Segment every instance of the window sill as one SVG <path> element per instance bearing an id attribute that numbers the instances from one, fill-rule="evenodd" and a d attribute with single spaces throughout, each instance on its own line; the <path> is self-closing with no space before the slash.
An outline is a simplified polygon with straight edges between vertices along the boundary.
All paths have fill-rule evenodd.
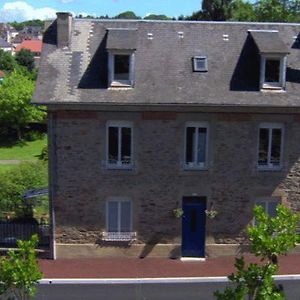
<path id="1" fill-rule="evenodd" d="M 261 171 L 263 172 L 267 171 L 276 172 L 282 171 L 283 167 L 281 166 L 257 166 L 257 171 Z"/>
<path id="2" fill-rule="evenodd" d="M 127 82 L 121 82 L 115 81 L 111 83 L 109 87 L 109 89 L 116 89 L 120 88 L 125 89 L 132 89 L 133 87 L 131 83 L 130 82 L 126 83 Z"/>
<path id="3" fill-rule="evenodd" d="M 102 232 L 102 239 L 103 241 L 114 242 L 131 242 L 137 239 L 137 233 L 135 232 Z"/>
<path id="4" fill-rule="evenodd" d="M 284 87 L 278 85 L 264 84 L 263 85 L 261 88 L 261 91 L 264 92 L 285 92 Z"/>

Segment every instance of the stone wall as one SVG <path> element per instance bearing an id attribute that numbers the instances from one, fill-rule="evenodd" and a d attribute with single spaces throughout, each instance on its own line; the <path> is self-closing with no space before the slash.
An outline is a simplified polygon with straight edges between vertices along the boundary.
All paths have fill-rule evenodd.
<path id="1" fill-rule="evenodd" d="M 51 113 L 53 117 L 52 137 L 56 145 L 56 151 L 52 157 L 57 163 L 57 169 L 53 171 L 55 177 L 53 198 L 56 224 L 56 243 L 99 243 L 100 233 L 105 230 L 105 205 L 109 197 L 128 197 L 132 199 L 133 207 L 133 229 L 138 232 L 138 243 L 162 244 L 166 243 L 181 244 L 181 220 L 176 218 L 171 214 L 174 208 L 181 205 L 182 197 L 191 195 L 206 196 L 208 207 L 212 202 L 219 215 L 213 220 L 207 220 L 207 235 L 210 243 L 224 244 L 243 242 L 246 226 L 253 221 L 252 209 L 256 200 L 263 197 L 278 197 L 295 211 L 300 211 L 300 161 L 300 122 L 297 116 L 281 114 L 188 113 L 114 112 L 75 112 L 62 111 Z M 105 156 L 106 124 L 107 120 L 129 120 L 133 122 L 134 156 L 135 169 L 131 170 L 108 170 L 105 166 Z M 258 171 L 256 167 L 258 140 L 258 130 L 260 122 L 282 122 L 285 126 L 283 160 L 283 168 L 279 171 Z M 183 171 L 184 149 L 184 130 L 186 121 L 209 122 L 209 166 L 207 170 L 197 171 Z"/>

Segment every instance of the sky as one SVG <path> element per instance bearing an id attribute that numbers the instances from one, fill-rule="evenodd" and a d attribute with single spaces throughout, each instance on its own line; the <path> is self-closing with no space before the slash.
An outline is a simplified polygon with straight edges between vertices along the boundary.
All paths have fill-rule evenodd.
<path id="1" fill-rule="evenodd" d="M 142 17 L 152 13 L 157 14 L 164 14 L 171 17 L 177 17 L 182 14 L 185 15 L 190 15 L 201 8 L 201 0 L 127 0 L 23 0 L 19 1 L 9 0 L 0 0 L 0 22 L 24 21 L 34 19 L 45 19 L 54 18 L 57 11 L 66 11 L 78 15 L 78 14 L 87 15 L 87 14 L 96 16 L 105 15 L 114 16 L 122 12 L 130 10 Z"/>

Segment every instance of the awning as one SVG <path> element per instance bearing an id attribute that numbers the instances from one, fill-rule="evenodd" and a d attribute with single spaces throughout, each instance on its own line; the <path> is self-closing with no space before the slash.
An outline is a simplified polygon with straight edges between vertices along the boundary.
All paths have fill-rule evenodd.
<path id="1" fill-rule="evenodd" d="M 250 33 L 258 49 L 260 54 L 286 54 L 290 53 L 289 49 L 281 39 L 278 32 L 274 31 L 261 31 L 249 30 L 248 32 Z"/>
<path id="2" fill-rule="evenodd" d="M 137 47 L 137 29 L 108 29 L 108 34 L 107 38 L 106 47 L 107 49 L 126 50 L 135 50 Z"/>

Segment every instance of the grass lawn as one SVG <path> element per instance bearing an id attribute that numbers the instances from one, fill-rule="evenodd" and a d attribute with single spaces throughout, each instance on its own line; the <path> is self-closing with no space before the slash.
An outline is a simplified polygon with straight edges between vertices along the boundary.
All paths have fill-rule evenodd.
<path id="1" fill-rule="evenodd" d="M 43 148 L 43 147 L 47 145 L 47 138 L 46 136 L 41 139 L 34 141 L 30 141 L 22 143 L 7 147 L 5 146 L 1 146 L 0 149 L 0 160 L 29 160 L 33 161 L 38 159 L 38 155 L 40 155 Z M 0 165 L 1 169 L 8 169 L 13 166 L 9 165 Z"/>
<path id="2" fill-rule="evenodd" d="M 14 169 L 12 168 L 16 167 L 15 163 L 14 165 L 8 164 L 0 164 L 0 174 L 9 170 Z"/>

